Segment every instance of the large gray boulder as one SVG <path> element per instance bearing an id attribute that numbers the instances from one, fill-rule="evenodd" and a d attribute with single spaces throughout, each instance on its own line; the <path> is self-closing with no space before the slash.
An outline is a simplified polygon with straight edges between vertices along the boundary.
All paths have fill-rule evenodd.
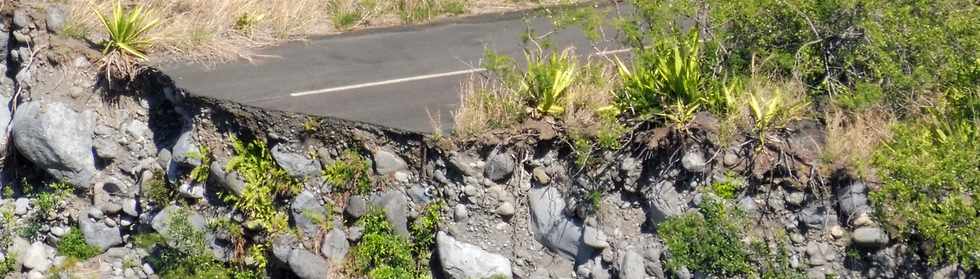
<path id="1" fill-rule="evenodd" d="M 330 260 L 331 263 L 338 265 L 343 264 L 346 256 L 350 249 L 350 245 L 347 236 L 344 231 L 338 228 L 334 228 L 333 230 L 324 236 L 320 251 L 323 256 Z"/>
<path id="2" fill-rule="evenodd" d="M 298 195 L 293 201 L 290 207 L 291 214 L 295 223 L 302 231 L 304 233 L 311 236 L 317 234 L 321 225 L 317 222 L 332 222 L 332 220 L 326 220 L 326 209 L 322 206 L 317 198 L 310 191 L 304 191 Z M 318 220 L 315 218 L 321 218 Z"/>
<path id="3" fill-rule="evenodd" d="M 229 172 L 224 169 L 227 164 L 227 160 L 215 160 L 210 167 L 210 174 L 208 178 L 207 185 L 210 187 L 214 187 L 226 190 L 236 196 L 241 197 L 246 187 L 246 183 L 242 177 L 237 172 L 233 171 Z"/>
<path id="4" fill-rule="evenodd" d="M 381 175 L 390 175 L 398 171 L 406 170 L 408 167 L 407 163 L 400 157 L 394 153 L 384 148 L 379 148 L 373 151 L 373 156 L 376 172 Z"/>
<path id="5" fill-rule="evenodd" d="M 410 238 L 411 236 L 408 230 L 408 209 L 409 211 L 408 197 L 401 192 L 395 191 L 389 191 L 372 196 L 370 203 L 371 207 L 376 207 L 382 209 L 387 219 L 396 233 L 403 237 Z"/>
<path id="6" fill-rule="evenodd" d="M 512 154 L 506 152 L 494 151 L 489 156 L 484 171 L 486 177 L 494 181 L 501 182 L 509 178 L 513 172 L 516 164 Z"/>
<path id="7" fill-rule="evenodd" d="M 294 153 L 287 150 L 286 146 L 282 144 L 278 144 L 271 149 L 271 154 L 278 165 L 282 167 L 287 173 L 296 178 L 313 177 L 319 176 L 321 172 L 321 165 L 317 160 L 311 159 L 302 154 Z"/>
<path id="8" fill-rule="evenodd" d="M 452 279 L 487 278 L 512 278 L 511 262 L 505 257 L 501 255 L 488 252 L 477 246 L 459 241 L 441 231 L 437 233 L 437 246 L 440 263 L 446 276 Z"/>
<path id="9" fill-rule="evenodd" d="M 78 216 L 79 228 L 87 243 L 98 248 L 103 252 L 110 248 L 122 244 L 123 240 L 118 226 L 110 226 L 101 220 L 96 218 L 101 216 L 102 212 L 97 209 L 93 208 L 82 212 Z"/>
<path id="10" fill-rule="evenodd" d="M 537 187 L 530 190 L 528 196 L 531 214 L 532 228 L 535 239 L 550 249 L 569 259 L 580 262 L 589 258 L 593 252 L 592 248 L 585 245 L 583 237 L 584 229 L 581 223 L 562 214 L 566 206 L 561 194 L 557 188 L 551 187 Z"/>
<path id="11" fill-rule="evenodd" d="M 631 249 L 629 249 L 622 258 L 620 264 L 620 278 L 625 279 L 643 279 L 648 277 L 645 270 L 644 259 L 642 255 Z"/>
<path id="12" fill-rule="evenodd" d="M 877 227 L 862 227 L 854 230 L 852 237 L 855 244 L 859 246 L 871 248 L 877 248 L 884 247 L 889 241 L 889 237 L 887 233 L 882 229 Z"/>
<path id="13" fill-rule="evenodd" d="M 194 138 L 194 134 L 192 129 L 187 129 L 180 134 L 172 149 L 172 159 L 178 163 L 187 165 L 198 166 L 202 163 L 198 156 L 192 156 L 192 154 L 201 155 L 200 150 L 196 141 Z"/>
<path id="14" fill-rule="evenodd" d="M 690 199 L 679 193 L 673 183 L 668 181 L 663 181 L 648 188 L 650 190 L 646 195 L 649 202 L 649 207 L 648 214 L 651 224 L 658 224 L 666 220 L 667 218 L 681 214 L 687 209 Z"/>
<path id="15" fill-rule="evenodd" d="M 325 259 L 303 248 L 301 243 L 296 239 L 289 235 L 281 235 L 274 239 L 272 245 L 273 255 L 280 261 L 288 265 L 293 272 L 297 277 L 305 279 L 324 278 L 330 273 L 331 266 Z"/>
<path id="16" fill-rule="evenodd" d="M 91 113 L 79 113 L 64 104 L 55 102 L 45 103 L 34 101 L 20 105 L 12 121 L 12 135 L 16 148 L 29 160 L 59 180 L 70 182 L 77 187 L 84 188 L 90 187 L 92 179 L 96 175 L 95 158 L 93 152 L 93 132 L 95 125 L 95 115 Z"/>
<path id="17" fill-rule="evenodd" d="M 864 183 L 856 182 L 840 189 L 838 193 L 838 202 L 840 209 L 840 213 L 844 215 L 843 217 L 848 221 L 852 220 L 863 213 L 870 212 L 871 208 L 868 204 L 867 187 Z"/>
<path id="18" fill-rule="evenodd" d="M 6 133 L 12 119 L 12 115 L 10 110 L 7 105 L 10 101 L 10 98 L 0 94 L 0 147 L 5 147 L 8 142 L 7 133 Z"/>

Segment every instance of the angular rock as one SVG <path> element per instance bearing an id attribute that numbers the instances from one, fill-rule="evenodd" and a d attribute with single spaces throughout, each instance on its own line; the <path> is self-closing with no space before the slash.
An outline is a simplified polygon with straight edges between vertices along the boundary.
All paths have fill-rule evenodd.
<path id="1" fill-rule="evenodd" d="M 92 214 L 83 211 L 78 218 L 79 228 L 85 239 L 86 243 L 94 246 L 100 249 L 100 251 L 105 251 L 110 248 L 124 243 L 118 226 L 110 226 L 103 222 L 90 218 L 87 216 Z"/>
<path id="2" fill-rule="evenodd" d="M 681 160 L 682 165 L 687 171 L 695 173 L 699 173 L 704 172 L 707 165 L 707 161 L 705 160 L 704 156 L 700 150 L 690 150 L 685 153 Z"/>
<path id="3" fill-rule="evenodd" d="M 689 201 L 680 194 L 671 182 L 664 181 L 656 184 L 651 188 L 652 192 L 647 194 L 647 199 L 649 202 L 649 211 L 648 213 L 651 224 L 658 224 L 670 217 L 683 213 L 688 207 L 687 205 Z"/>
<path id="4" fill-rule="evenodd" d="M 284 144 L 279 144 L 272 148 L 271 153 L 277 164 L 283 168 L 288 173 L 292 176 L 298 178 L 319 176 L 321 171 L 321 165 L 317 160 L 311 159 L 304 155 L 291 152 L 289 152 Z"/>
<path id="5" fill-rule="evenodd" d="M 446 276 L 452 279 L 489 278 L 512 278 L 511 262 L 505 257 L 501 255 L 488 252 L 474 245 L 458 241 L 454 238 L 440 231 L 437 234 L 436 240 L 440 263 Z"/>
<path id="6" fill-rule="evenodd" d="M 320 253 L 332 263 L 336 265 L 344 263 L 346 256 L 350 249 L 350 245 L 348 241 L 347 236 L 344 231 L 338 228 L 334 228 L 331 232 L 325 235 L 321 245 Z"/>
<path id="7" fill-rule="evenodd" d="M 852 234 L 852 238 L 855 244 L 863 247 L 872 248 L 879 248 L 884 246 L 888 243 L 889 239 L 888 235 L 883 229 L 876 227 L 862 227 L 856 229 Z"/>
<path id="8" fill-rule="evenodd" d="M 346 214 L 354 219 L 360 218 L 362 216 L 367 213 L 368 209 L 367 199 L 365 197 L 358 195 L 353 195 L 348 198 L 347 204 L 344 210 Z"/>
<path id="9" fill-rule="evenodd" d="M 11 122 L 12 116 L 11 112 L 8 106 L 4 105 L 0 107 L 0 131 L 3 131 L 0 134 L 0 146 L 5 148 L 8 142 L 7 134 L 6 132 Z M 10 98 L 1 94 L 0 95 L 0 103 L 5 104 L 10 104 Z"/>
<path id="10" fill-rule="evenodd" d="M 585 226 L 583 238 L 585 244 L 591 247 L 599 249 L 604 249 L 610 246 L 609 245 L 606 234 L 598 229 L 591 226 Z"/>
<path id="11" fill-rule="evenodd" d="M 198 166 L 202 163 L 198 156 L 193 156 L 193 154 L 202 155 L 204 154 L 199 154 L 200 150 L 194 136 L 193 130 L 184 130 L 181 134 L 172 149 L 172 157 L 175 162 L 187 165 Z"/>
<path id="12" fill-rule="evenodd" d="M 373 207 L 381 208 L 384 212 L 386 218 L 391 224 L 394 231 L 401 236 L 409 238 L 411 236 L 408 230 L 408 199 L 403 193 L 396 191 L 389 191 L 372 196 L 370 203 Z"/>
<path id="13" fill-rule="evenodd" d="M 210 186 L 224 189 L 236 196 L 241 196 L 246 186 L 244 179 L 235 171 L 230 172 L 226 172 L 224 168 L 227 164 L 227 160 L 215 160 L 211 165 L 207 184 Z"/>
<path id="14" fill-rule="evenodd" d="M 622 258 L 620 265 L 620 278 L 625 279 L 642 279 L 647 278 L 645 270 L 644 262 L 644 258 L 642 255 L 631 249 L 626 251 L 625 255 Z"/>
<path id="15" fill-rule="evenodd" d="M 14 211 L 16 215 L 24 215 L 28 213 L 30 200 L 26 198 L 19 198 L 15 200 L 15 211 Z"/>
<path id="16" fill-rule="evenodd" d="M 325 278 L 326 275 L 330 274 L 330 266 L 325 259 L 303 248 L 296 248 L 291 251 L 288 262 L 289 266 L 296 276 L 303 279 L 314 279 Z"/>
<path id="17" fill-rule="evenodd" d="M 15 146 L 24 157 L 59 180 L 66 181 L 80 188 L 90 188 L 92 179 L 97 172 L 93 150 L 93 132 L 95 125 L 95 115 L 91 113 L 79 113 L 64 104 L 55 102 L 45 104 L 37 101 L 21 104 L 13 118 L 12 127 L 12 135 Z"/>
<path id="18" fill-rule="evenodd" d="M 849 222 L 858 216 L 862 214 L 870 211 L 870 206 L 868 205 L 867 186 L 863 183 L 859 182 L 855 182 L 839 190 L 838 197 L 838 202 L 841 213 L 846 217 Z"/>
<path id="19" fill-rule="evenodd" d="M 381 175 L 390 175 L 398 171 L 406 170 L 408 167 L 407 163 L 399 156 L 385 148 L 379 148 L 374 150 L 373 157 L 376 172 Z"/>
<path id="20" fill-rule="evenodd" d="M 52 263 L 48 259 L 47 251 L 52 248 L 48 246 L 41 242 L 34 242 L 27 250 L 22 257 L 23 262 L 23 266 L 29 269 L 39 271 L 45 271 L 50 268 Z"/>
<path id="21" fill-rule="evenodd" d="M 326 220 L 326 209 L 322 206 L 317 198 L 313 194 L 308 191 L 304 191 L 298 195 L 294 199 L 290 207 L 291 214 L 296 225 L 300 229 L 307 235 L 312 236 L 317 234 L 321 225 L 316 222 L 331 222 L 334 220 Z M 316 218 L 321 218 L 321 220 L 317 220 Z"/>
<path id="22" fill-rule="evenodd" d="M 484 171 L 485 176 L 493 181 L 500 182 L 504 181 L 510 177 L 514 170 L 516 164 L 512 155 L 508 152 L 493 151 L 489 156 Z"/>
<path id="23" fill-rule="evenodd" d="M 562 214 L 566 206 L 561 194 L 557 188 L 551 187 L 537 187 L 531 189 L 528 194 L 529 204 L 531 213 L 532 229 L 535 239 L 550 249 L 569 259 L 577 261 L 589 259 L 593 252 L 592 248 L 586 245 L 583 240 L 583 227 L 581 223 L 567 217 Z"/>

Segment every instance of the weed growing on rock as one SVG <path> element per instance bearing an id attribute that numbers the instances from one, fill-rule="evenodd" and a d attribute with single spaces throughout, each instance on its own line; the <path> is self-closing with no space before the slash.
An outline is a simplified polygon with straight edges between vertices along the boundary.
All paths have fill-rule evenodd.
<path id="1" fill-rule="evenodd" d="M 59 255 L 71 257 L 83 261 L 100 254 L 100 251 L 97 247 L 87 244 L 80 230 L 76 228 L 71 228 L 67 234 L 58 242 L 57 249 Z"/>
<path id="2" fill-rule="evenodd" d="M 656 231 L 664 241 L 669 252 L 667 267 L 673 270 L 677 270 L 684 267 L 696 272 L 700 272 L 723 277 L 753 274 L 753 268 L 750 262 L 750 255 L 746 246 L 741 240 L 744 231 L 743 216 L 737 210 L 726 205 L 722 202 L 709 198 L 702 202 L 698 212 L 688 213 L 673 217 L 660 224 Z"/>
<path id="3" fill-rule="evenodd" d="M 214 159 L 212 154 L 207 146 L 201 144 L 198 151 L 191 152 L 186 155 L 190 158 L 193 158 L 198 160 L 202 163 L 191 170 L 190 175 L 191 180 L 197 183 L 203 183 L 207 182 L 209 176 L 211 171 L 211 165 Z"/>
<path id="4" fill-rule="evenodd" d="M 147 200 L 158 205 L 163 206 L 169 205 L 178 199 L 178 193 L 168 186 L 166 181 L 164 179 L 164 174 L 160 171 L 154 171 L 149 181 L 145 182 L 146 187 L 143 191 Z"/>
<path id="5" fill-rule="evenodd" d="M 370 177 L 370 173 L 371 169 L 370 162 L 354 150 L 346 150 L 341 158 L 328 166 L 324 169 L 323 174 L 325 180 L 331 184 L 336 189 L 342 191 L 351 192 L 357 194 L 365 194 L 370 192 L 372 187 Z"/>
<path id="6" fill-rule="evenodd" d="M 17 267 L 16 266 L 17 262 L 16 261 L 18 255 L 12 253 L 6 255 L 2 261 L 0 261 L 0 277 L 6 278 L 6 276 L 15 271 Z"/>
<path id="7" fill-rule="evenodd" d="M 236 138 L 232 138 L 232 144 L 236 154 L 228 163 L 226 167 L 227 171 L 237 171 L 247 183 L 241 197 L 230 195 L 224 196 L 225 200 L 233 204 L 235 208 L 243 212 L 254 225 L 272 233 L 284 232 L 288 227 L 288 218 L 284 210 L 278 210 L 277 199 L 292 196 L 300 190 L 302 185 L 291 177 L 288 173 L 276 164 L 264 141 L 259 140 L 251 143 L 245 143 Z"/>
<path id="8" fill-rule="evenodd" d="M 731 174 L 726 174 L 726 179 L 723 181 L 719 181 L 714 183 L 710 185 L 710 191 L 723 199 L 728 200 L 734 199 L 738 194 L 745 186 L 745 181 L 737 179 Z"/>
<path id="9" fill-rule="evenodd" d="M 156 269 L 160 271 L 160 277 L 166 279 L 191 278 L 260 278 L 263 270 L 254 270 L 243 267 L 229 267 L 215 259 L 213 254 L 205 240 L 205 232 L 199 230 L 192 226 L 187 217 L 185 209 L 176 211 L 167 221 L 167 232 L 162 232 L 170 242 L 170 246 L 160 248 L 158 253 L 146 260 Z M 151 237 L 147 240 L 157 241 L 156 237 Z"/>
<path id="10" fill-rule="evenodd" d="M 412 255 L 412 245 L 410 241 L 397 235 L 386 218 L 382 210 L 375 208 L 358 220 L 357 224 L 365 229 L 360 243 L 352 250 L 358 271 L 372 279 L 382 279 L 413 278 L 416 263 Z"/>
<path id="11" fill-rule="evenodd" d="M 359 272 L 372 279 L 428 278 L 429 274 L 428 263 L 431 257 L 431 248 L 435 241 L 435 236 L 441 216 L 440 212 L 443 206 L 441 202 L 435 202 L 428 205 L 410 227 L 414 242 L 404 238 L 396 234 L 381 209 L 375 208 L 358 220 L 357 224 L 364 228 L 364 234 L 360 243 L 353 248 L 355 264 Z"/>
<path id="12" fill-rule="evenodd" d="M 158 245 L 162 245 L 166 243 L 165 238 L 161 234 L 157 233 L 143 233 L 134 235 L 132 239 L 132 243 L 137 247 L 139 247 L 148 250 Z"/>

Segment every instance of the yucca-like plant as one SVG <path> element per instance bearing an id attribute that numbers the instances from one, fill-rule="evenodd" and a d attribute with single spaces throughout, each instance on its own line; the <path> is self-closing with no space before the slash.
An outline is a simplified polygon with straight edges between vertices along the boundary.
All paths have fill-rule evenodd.
<path id="1" fill-rule="evenodd" d="M 677 107 L 683 107 L 687 108 L 698 107 L 707 100 L 702 95 L 702 84 L 700 54 L 700 43 L 698 33 L 693 31 L 687 39 L 664 42 L 651 49 L 643 49 L 638 52 L 636 62 L 632 70 L 623 63 L 617 60 L 620 75 L 623 80 L 623 87 L 617 94 L 616 102 L 622 111 L 640 115 L 663 115 L 674 106 L 675 112 Z"/>
<path id="2" fill-rule="evenodd" d="M 754 129 L 758 136 L 760 142 L 759 149 L 764 148 L 767 136 L 770 131 L 781 127 L 790 121 L 799 118 L 807 104 L 806 102 L 792 100 L 784 91 L 778 88 L 772 88 L 772 93 L 766 96 L 753 92 L 748 95 L 748 101 L 750 112 L 754 122 Z"/>
<path id="3" fill-rule="evenodd" d="M 559 54 L 551 54 L 545 59 L 539 55 L 525 54 L 528 61 L 527 71 L 525 72 L 521 86 L 521 91 L 525 93 L 529 101 L 539 114 L 557 116 L 565 112 L 563 104 L 566 93 L 576 80 L 578 67 L 571 50 L 566 50 Z"/>
<path id="4" fill-rule="evenodd" d="M 152 40 L 148 35 L 149 30 L 158 24 L 158 19 L 151 19 L 149 15 L 142 6 L 138 6 L 132 9 L 127 13 L 123 9 L 121 2 L 116 1 L 113 7 L 112 14 L 108 16 L 93 8 L 106 29 L 109 37 L 104 43 L 103 54 L 109 54 L 112 52 L 117 52 L 141 59 L 146 59 L 146 51 L 152 44 Z"/>

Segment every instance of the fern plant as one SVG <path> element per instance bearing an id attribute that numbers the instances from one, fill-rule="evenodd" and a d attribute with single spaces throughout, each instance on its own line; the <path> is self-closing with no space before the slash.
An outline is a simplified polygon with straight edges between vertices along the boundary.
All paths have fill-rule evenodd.
<path id="1" fill-rule="evenodd" d="M 245 181 L 246 185 L 241 197 L 230 195 L 224 196 L 225 200 L 233 204 L 235 208 L 243 212 L 249 219 L 248 226 L 261 228 L 271 233 L 276 233 L 284 231 L 288 228 L 288 217 L 284 211 L 278 209 L 276 200 L 280 197 L 290 196 L 300 191 L 302 186 L 299 182 L 295 181 L 288 173 L 276 164 L 264 141 L 258 140 L 249 144 L 232 137 L 232 145 L 236 155 L 227 163 L 226 170 L 238 172 Z"/>
<path id="2" fill-rule="evenodd" d="M 568 90 L 576 80 L 577 74 L 577 65 L 569 48 L 559 54 L 552 54 L 543 59 L 542 54 L 533 55 L 529 53 L 525 53 L 528 63 L 527 70 L 524 75 L 520 90 L 525 93 L 529 101 L 539 114 L 556 116 L 564 113 L 563 101 Z"/>

